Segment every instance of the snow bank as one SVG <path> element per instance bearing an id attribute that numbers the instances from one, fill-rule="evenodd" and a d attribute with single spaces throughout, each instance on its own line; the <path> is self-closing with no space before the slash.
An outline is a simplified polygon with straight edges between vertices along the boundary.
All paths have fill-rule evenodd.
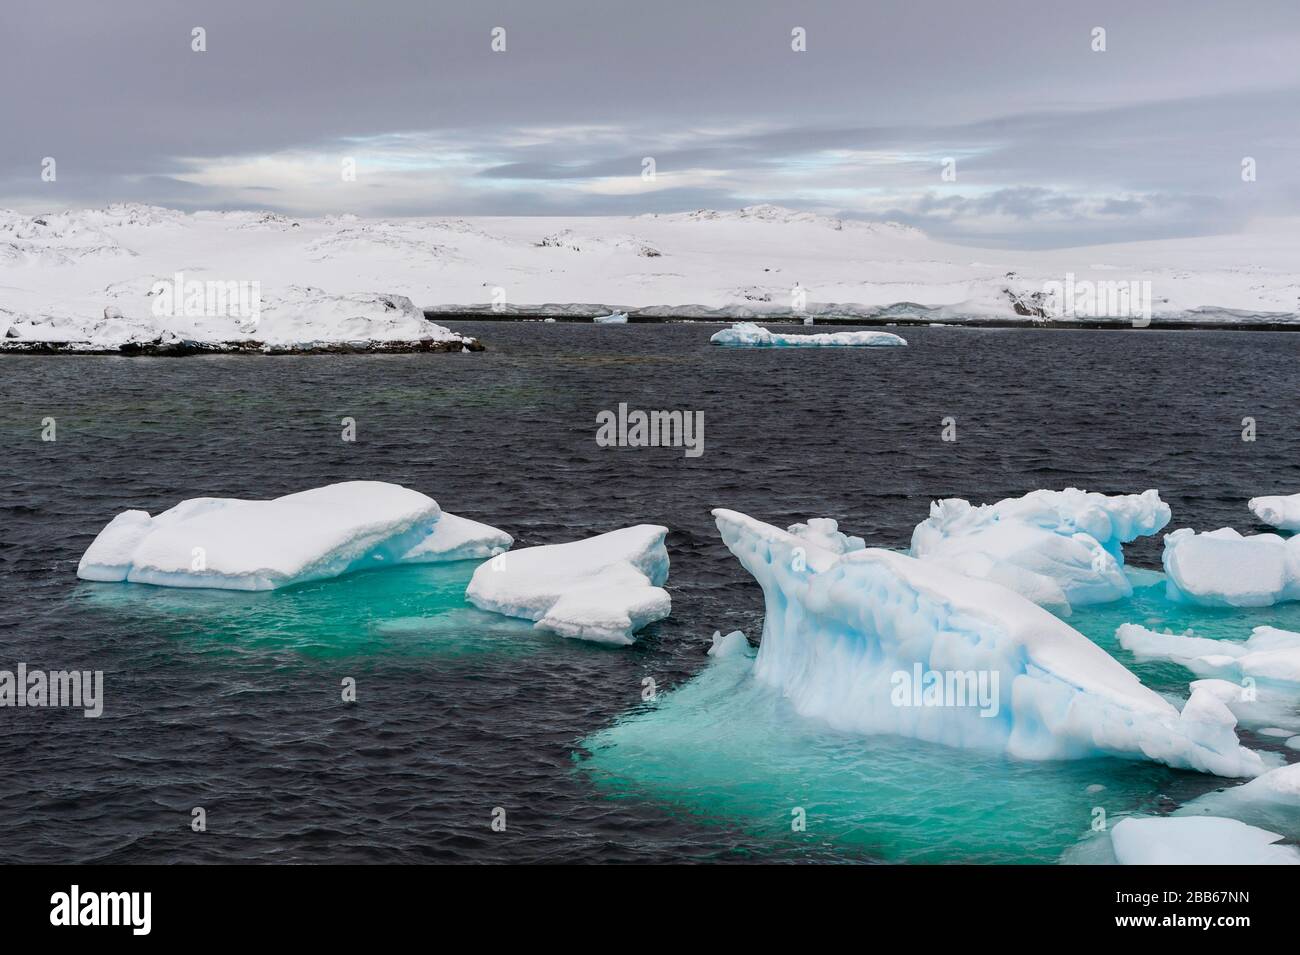
<path id="1" fill-rule="evenodd" d="M 267 590 L 397 563 L 441 561 L 498 553 L 510 544 L 509 536 L 485 525 L 443 514 L 434 499 L 399 485 L 354 480 L 262 501 L 212 498 L 189 499 L 153 517 L 141 510 L 120 513 L 99 533 L 79 562 L 78 578 L 94 581 L 124 581 L 174 587 Z"/>
<path id="2" fill-rule="evenodd" d="M 1234 819 L 1209 816 L 1173 816 L 1175 817 L 1124 818 L 1111 829 L 1111 840 L 1117 862 L 1124 865 L 1300 865 L 1300 848 L 1274 845 L 1285 836 L 1247 825 Z"/>
<path id="3" fill-rule="evenodd" d="M 664 541 L 668 529 L 655 525 L 637 525 L 575 542 L 519 549 L 482 565 L 475 572 L 465 596 L 480 609 L 536 621 L 536 627 L 573 638 L 623 645 L 632 643 L 635 631 L 670 614 L 671 599 L 662 587 L 668 578 L 669 560 Z"/>
<path id="4" fill-rule="evenodd" d="M 1300 531 L 1300 493 L 1286 496 L 1262 496 L 1249 499 L 1248 506 L 1251 512 L 1261 521 L 1282 530 L 1293 531 Z"/>
<path id="5" fill-rule="evenodd" d="M 1067 487 L 1064 491 L 1038 490 L 1022 496 L 976 507 L 960 498 L 931 502 L 930 517 L 914 529 L 910 555 L 971 576 L 996 582 L 1059 614 L 1068 615 L 1071 607 L 1106 602 L 1131 596 L 1133 588 L 1123 569 L 1122 544 L 1159 531 L 1168 523 L 1172 514 L 1155 489 L 1136 494 L 1110 496 Z"/>
<path id="6" fill-rule="evenodd" d="M 737 512 L 721 509 L 713 512 L 724 542 L 764 590 L 766 616 L 754 676 L 780 689 L 798 711 L 848 731 L 903 735 L 952 746 L 994 749 L 1025 759 L 1077 758 L 1104 754 L 1140 758 L 1227 776 L 1253 776 L 1263 769 L 1259 756 L 1238 745 L 1232 712 L 1210 693 L 1194 693 L 1181 714 L 1094 643 L 1045 610 L 1002 586 L 957 574 L 936 563 L 873 548 L 839 554 Z M 918 670 L 923 683 L 938 694 L 898 692 Z M 974 685 L 992 690 L 973 706 Z"/>
<path id="7" fill-rule="evenodd" d="M 1167 578 L 1167 596 L 1171 600 L 1221 607 L 1259 607 L 1300 599 L 1300 536 L 1288 538 L 1273 534 L 1244 536 L 1230 527 L 1198 534 L 1187 527 L 1166 535 L 1162 562 Z"/>
<path id="8" fill-rule="evenodd" d="M 907 344 L 906 340 L 895 334 L 879 331 L 851 331 L 809 334 L 804 333 L 794 334 L 774 332 L 750 322 L 739 322 L 714 334 L 709 341 L 715 344 L 771 347 L 798 346 L 899 346 Z"/>
<path id="9" fill-rule="evenodd" d="M 1300 687 L 1300 633 L 1264 626 L 1254 628 L 1250 637 L 1244 642 L 1211 639 L 1157 632 L 1132 624 L 1123 624 L 1115 631 L 1120 644 L 1141 660 L 1166 660 L 1184 665 L 1199 675 L 1234 680 L 1250 677 L 1257 680 Z"/>

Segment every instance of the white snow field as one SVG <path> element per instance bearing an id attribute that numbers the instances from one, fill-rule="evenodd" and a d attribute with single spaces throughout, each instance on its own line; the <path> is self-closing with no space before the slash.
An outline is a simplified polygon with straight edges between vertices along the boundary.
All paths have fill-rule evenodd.
<path id="1" fill-rule="evenodd" d="M 1120 820 L 1111 831 L 1111 842 L 1116 861 L 1123 865 L 1300 865 L 1300 848 L 1290 845 L 1275 845 L 1285 836 L 1246 824 L 1235 819 L 1210 816 L 1171 816 L 1167 817 L 1130 817 Z"/>
<path id="2" fill-rule="evenodd" d="M 1040 490 L 989 505 L 973 506 L 964 499 L 949 499 L 931 503 L 930 517 L 914 529 L 910 555 L 971 576 L 996 582 L 1061 615 L 1068 615 L 1072 607 L 1111 601 L 1130 596 L 1134 590 L 1124 571 L 1122 544 L 1160 531 L 1169 521 L 1172 514 L 1155 489 L 1136 494 L 1110 496 L 1069 488 L 1062 491 Z"/>
<path id="3" fill-rule="evenodd" d="M 755 678 L 779 689 L 797 711 L 845 731 L 911 737 L 952 746 L 998 750 L 1022 759 L 1078 758 L 1104 754 L 1155 761 L 1224 776 L 1255 776 L 1264 769 L 1260 756 L 1238 744 L 1232 711 L 1210 692 L 1194 692 L 1180 712 L 1097 645 L 1041 607 L 998 584 L 961 575 L 935 563 L 876 548 L 836 551 L 734 511 L 713 511 L 723 541 L 762 587 L 765 601 L 764 627 L 754 670 Z M 907 676 L 919 670 L 935 695 L 898 693 Z M 975 685 L 992 687 L 995 706 L 973 701 Z"/>
<path id="4" fill-rule="evenodd" d="M 713 344 L 764 347 L 862 347 L 903 346 L 907 344 L 906 340 L 892 333 L 877 331 L 846 331 L 827 333 L 776 333 L 750 322 L 739 322 L 714 334 L 710 340 Z"/>
<path id="5" fill-rule="evenodd" d="M 635 631 L 670 614 L 672 600 L 663 588 L 669 573 L 669 560 L 664 541 L 668 529 L 657 525 L 637 525 L 578 541 L 518 549 L 477 567 L 465 594 L 468 600 L 481 609 L 535 621 L 535 627 L 567 637 L 620 645 L 632 644 Z"/>
<path id="6" fill-rule="evenodd" d="M 351 481 L 299 492 L 270 500 L 191 498 L 153 517 L 140 509 L 121 512 L 100 532 L 81 558 L 77 577 L 93 581 L 120 581 L 176 587 L 242 590 L 268 590 L 356 571 L 404 563 L 424 563 L 492 556 L 508 549 L 513 539 L 495 528 L 443 513 L 431 497 L 397 485 L 367 481 Z"/>
<path id="7" fill-rule="evenodd" d="M 1167 578 L 1168 599 L 1215 607 L 1260 607 L 1300 599 L 1300 536 L 1287 538 L 1272 533 L 1244 536 L 1230 527 L 1202 533 L 1184 527 L 1166 535 L 1162 561 Z"/>
<path id="8" fill-rule="evenodd" d="M 1045 288 L 1073 276 L 1077 282 L 1150 282 L 1152 317 L 1157 321 L 1228 324 L 1299 321 L 1295 288 L 1300 277 L 1291 223 L 1263 224 L 1246 234 L 1041 251 L 990 250 L 942 243 L 906 226 L 843 219 L 773 207 L 625 217 L 359 218 L 349 215 L 304 219 L 253 211 L 187 213 L 135 204 L 34 215 L 0 210 L 0 342 L 11 348 L 44 341 L 85 349 L 163 340 L 265 342 L 260 333 L 221 316 L 156 317 L 152 290 L 181 272 L 186 281 L 260 283 L 269 338 L 282 346 L 353 342 L 358 334 L 394 344 L 415 333 L 427 344 L 459 350 L 449 331 L 419 320 L 418 310 L 590 317 L 637 308 L 642 315 L 708 317 L 724 321 L 790 317 L 797 286 L 804 316 L 952 322 L 987 320 L 1031 321 L 1043 309 Z"/>
<path id="9" fill-rule="evenodd" d="M 1300 633 L 1264 626 L 1255 627 L 1247 640 L 1241 642 L 1157 632 L 1135 624 L 1123 624 L 1115 631 L 1120 644 L 1141 660 L 1165 660 L 1185 666 L 1199 676 L 1236 681 L 1246 677 L 1300 689 Z"/>
<path id="10" fill-rule="evenodd" d="M 1260 521 L 1285 531 L 1300 531 L 1300 494 L 1255 497 L 1249 500 L 1248 505 L 1249 509 Z"/>

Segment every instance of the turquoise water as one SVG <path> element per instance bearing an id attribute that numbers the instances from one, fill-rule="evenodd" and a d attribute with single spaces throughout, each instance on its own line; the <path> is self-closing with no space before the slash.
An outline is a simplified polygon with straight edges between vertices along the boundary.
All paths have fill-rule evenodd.
<path id="1" fill-rule="evenodd" d="M 562 640 L 536 631 L 530 622 L 481 611 L 465 601 L 464 592 L 478 561 L 460 561 L 451 563 L 403 566 L 363 572 L 271 591 L 251 592 L 203 589 L 182 589 L 132 584 L 79 583 L 74 597 L 93 613 L 111 614 L 116 622 L 133 618 L 152 632 L 161 632 L 196 649 L 242 655 L 286 651 L 321 659 L 377 654 L 420 657 L 432 654 L 450 656 L 483 653 L 528 654 Z"/>
<path id="2" fill-rule="evenodd" d="M 750 657 L 718 659 L 684 685 L 585 740 L 590 757 L 580 764 L 597 788 L 613 799 L 647 800 L 704 825 L 739 826 L 755 836 L 790 846 L 829 848 L 844 856 L 892 862 L 1051 863 L 1089 834 L 1100 812 L 1109 824 L 1125 814 L 1166 812 L 1197 796 L 1234 783 L 1141 761 L 1109 759 L 1051 762 L 1019 762 L 1000 755 L 959 750 L 897 737 L 846 736 L 795 713 L 778 693 L 752 679 Z M 1185 699 L 1192 673 L 1170 663 L 1138 663 L 1115 641 L 1114 629 L 1125 621 L 1178 632 L 1190 627 L 1205 637 L 1244 639 L 1253 626 L 1264 624 L 1300 630 L 1300 605 L 1245 611 L 1204 610 L 1167 602 L 1159 576 L 1141 572 L 1132 599 L 1075 611 L 1069 622 L 1134 670 L 1146 684 L 1172 698 Z M 1281 740 L 1244 733 L 1248 745 L 1284 753 Z M 806 812 L 806 830 L 793 829 L 796 809 Z"/>

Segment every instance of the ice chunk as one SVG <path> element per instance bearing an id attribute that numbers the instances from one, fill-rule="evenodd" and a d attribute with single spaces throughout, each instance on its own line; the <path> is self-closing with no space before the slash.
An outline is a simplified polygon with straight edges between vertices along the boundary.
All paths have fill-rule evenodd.
<path id="1" fill-rule="evenodd" d="M 354 480 L 262 501 L 212 498 L 189 499 L 153 517 L 138 509 L 121 513 L 102 530 L 80 560 L 78 577 L 95 581 L 125 581 L 176 587 L 266 590 L 394 563 L 452 560 L 495 553 L 509 544 L 510 538 L 492 527 L 442 514 L 434 499 L 399 485 Z"/>
<path id="2" fill-rule="evenodd" d="M 1115 631 L 1120 644 L 1141 660 L 1167 660 L 1184 665 L 1199 675 L 1238 680 L 1249 677 L 1257 680 L 1300 687 L 1300 633 L 1268 627 L 1256 627 L 1246 641 L 1240 642 L 1156 632 L 1134 624 L 1123 624 Z"/>
<path id="3" fill-rule="evenodd" d="M 626 324 L 628 321 L 628 315 L 625 313 L 613 313 L 605 316 L 598 316 L 593 318 L 593 322 L 599 324 Z"/>
<path id="4" fill-rule="evenodd" d="M 1250 776 L 1262 771 L 1261 757 L 1237 744 L 1232 712 L 1211 694 L 1195 694 L 1182 714 L 1086 637 L 1043 609 L 1001 585 L 960 575 L 936 563 L 874 548 L 838 554 L 737 512 L 721 509 L 713 512 L 724 542 L 763 588 L 766 610 L 763 634 L 755 666 L 755 678 L 779 688 L 798 711 L 848 731 L 898 734 L 953 746 L 995 749 L 1026 759 L 1077 758 L 1104 754 L 1141 758 L 1228 776 Z M 925 692 L 898 692 L 919 669 Z"/>
<path id="5" fill-rule="evenodd" d="M 730 632 L 724 636 L 720 631 L 715 631 L 712 638 L 712 644 L 707 652 L 708 656 L 716 658 L 736 656 L 752 656 L 753 652 L 743 632 L 738 630 Z"/>
<path id="6" fill-rule="evenodd" d="M 1230 527 L 1199 534 L 1186 527 L 1166 535 L 1162 561 L 1167 577 L 1167 595 L 1170 600 L 1189 602 L 1205 606 L 1256 607 L 1300 599 L 1300 536 L 1287 538 L 1267 533 L 1245 537 Z"/>
<path id="7" fill-rule="evenodd" d="M 1136 494 L 1111 496 L 1069 488 L 1062 491 L 1037 490 L 1023 496 L 976 507 L 959 498 L 931 502 L 930 517 L 913 530 L 911 556 L 940 563 L 960 573 L 996 582 L 1059 614 L 1068 615 L 1071 607 L 1106 602 L 1130 596 L 1133 588 L 1123 569 L 1122 544 L 1158 531 L 1167 524 L 1172 514 L 1155 489 Z"/>
<path id="8" fill-rule="evenodd" d="M 1300 531 L 1300 493 L 1286 496 L 1261 496 L 1250 499 L 1248 503 L 1249 508 L 1259 520 L 1282 530 L 1293 531 Z"/>
<path id="9" fill-rule="evenodd" d="M 773 332 L 752 322 L 737 322 L 729 328 L 718 331 L 709 339 L 713 344 L 757 346 L 902 346 L 908 343 L 900 336 L 887 332 L 866 330 L 808 334 L 802 333 L 793 334 Z"/>
<path id="10" fill-rule="evenodd" d="M 466 591 L 467 598 L 479 608 L 535 621 L 537 627 L 569 637 L 616 644 L 632 644 L 635 631 L 670 614 L 671 599 L 662 587 L 668 578 L 669 560 L 664 541 L 668 529 L 655 525 L 637 525 L 575 542 L 522 548 L 483 564 L 476 571 Z"/>
<path id="11" fill-rule="evenodd" d="M 1212 816 L 1178 816 L 1174 817 L 1124 818 L 1111 829 L 1111 839 L 1116 860 L 1123 865 L 1183 865 L 1300 864 L 1300 849 L 1294 846 L 1277 846 L 1283 835 L 1247 825 L 1237 820 Z"/>
<path id="12" fill-rule="evenodd" d="M 838 530 L 838 521 L 827 518 L 813 518 L 804 523 L 798 523 L 787 528 L 788 532 L 809 542 L 815 546 L 836 554 L 841 554 L 864 549 L 865 541 L 860 537 L 846 535 Z"/>
<path id="13" fill-rule="evenodd" d="M 489 525 L 448 513 L 443 511 L 432 533 L 414 546 L 402 556 L 402 561 L 410 563 L 445 562 L 460 560 L 489 558 L 503 553 L 513 545 L 513 538 L 507 533 Z"/>

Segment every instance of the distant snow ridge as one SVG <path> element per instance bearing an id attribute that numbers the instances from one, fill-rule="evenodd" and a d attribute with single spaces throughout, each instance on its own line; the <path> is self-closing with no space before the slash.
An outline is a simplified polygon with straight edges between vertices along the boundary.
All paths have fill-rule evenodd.
<path id="1" fill-rule="evenodd" d="M 65 267 L 75 265 L 87 260 L 129 258 L 134 257 L 134 253 L 103 231 L 104 225 L 122 225 L 121 219 L 133 217 L 122 207 L 111 207 L 101 212 L 87 211 L 25 216 L 6 210 L 0 210 L 0 260 L 12 265 Z"/>
<path id="2" fill-rule="evenodd" d="M 672 601 L 663 587 L 668 578 L 669 560 L 664 541 L 668 529 L 655 525 L 637 525 L 578 541 L 519 549 L 477 568 L 465 596 L 480 609 L 535 621 L 537 628 L 572 638 L 621 645 L 632 644 L 635 631 L 670 614 Z"/>
<path id="3" fill-rule="evenodd" d="M 1264 626 L 1255 627 L 1247 641 L 1240 642 L 1158 632 L 1133 624 L 1123 624 L 1115 631 L 1120 645 L 1131 652 L 1140 660 L 1166 660 L 1184 665 L 1200 676 L 1237 680 L 1247 677 L 1265 682 L 1300 687 L 1300 633 Z"/>
<path id="4" fill-rule="evenodd" d="M 834 346 L 853 347 L 903 346 L 907 344 L 906 340 L 895 334 L 871 330 L 810 334 L 777 333 L 750 322 L 739 322 L 714 334 L 710 340 L 713 344 L 767 347 L 830 347 Z"/>
<path id="5" fill-rule="evenodd" d="M 434 499 L 405 487 L 381 482 L 351 481 L 303 491 L 270 500 L 199 498 L 187 500 L 153 517 L 140 509 L 122 512 L 103 528 L 82 557 L 77 572 L 80 579 L 105 582 L 120 581 L 175 587 L 260 591 L 334 577 L 354 571 L 410 563 L 423 563 L 495 556 L 513 544 L 508 534 L 483 524 L 443 513 Z"/>
<path id="6" fill-rule="evenodd" d="M 1162 561 L 1167 577 L 1166 588 L 1169 599 L 1207 606 L 1226 607 L 1260 607 L 1300 599 L 1300 536 L 1286 538 L 1270 533 L 1244 536 L 1230 527 L 1198 534 L 1186 527 L 1166 535 Z"/>
<path id="7" fill-rule="evenodd" d="M 930 517 L 914 529 L 910 555 L 971 576 L 994 581 L 1061 615 L 1068 615 L 1072 607 L 1107 602 L 1131 596 L 1132 586 L 1124 572 L 1122 544 L 1160 531 L 1171 520 L 1171 511 L 1154 489 L 1137 494 L 1111 496 L 1069 488 L 1062 491 L 1040 490 L 990 505 L 974 506 L 959 497 L 931 503 Z"/>
<path id="8" fill-rule="evenodd" d="M 1240 746 L 1235 733 L 1236 717 L 1212 692 L 1194 692 L 1181 713 L 1094 643 L 1045 610 L 1002 586 L 955 573 L 937 564 L 875 548 L 838 553 L 734 511 L 713 511 L 723 541 L 763 588 L 766 617 L 754 677 L 779 689 L 800 714 L 823 719 L 838 729 L 866 734 L 889 733 L 952 746 L 999 750 L 1023 759 L 1077 758 L 1104 755 L 1151 759 L 1173 766 L 1228 776 L 1256 776 L 1263 768 L 1259 755 Z M 996 692 L 996 708 L 977 707 L 967 700 L 940 698 L 941 705 L 912 705 L 907 696 L 897 697 L 898 674 L 937 673 L 942 686 L 969 688 L 982 673 Z"/>
<path id="9" fill-rule="evenodd" d="M 1248 506 L 1258 519 L 1279 529 L 1289 531 L 1300 531 L 1300 494 L 1282 496 L 1262 496 L 1249 499 Z"/>

